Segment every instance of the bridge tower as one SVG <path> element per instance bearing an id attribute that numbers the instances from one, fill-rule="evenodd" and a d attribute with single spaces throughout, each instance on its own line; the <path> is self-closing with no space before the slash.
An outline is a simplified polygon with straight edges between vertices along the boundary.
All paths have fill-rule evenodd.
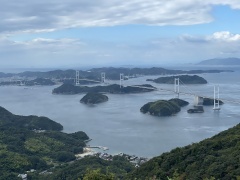
<path id="1" fill-rule="evenodd" d="M 105 83 L 105 72 L 102 72 L 101 75 L 101 83 Z"/>
<path id="2" fill-rule="evenodd" d="M 120 87 L 121 89 L 123 85 L 124 75 L 123 73 L 120 73 Z"/>
<path id="3" fill-rule="evenodd" d="M 179 81 L 180 83 L 179 78 L 175 78 L 174 83 L 174 91 L 176 94 L 178 99 L 179 97 L 180 90 L 179 92 L 179 89 L 180 85 Z"/>
<path id="4" fill-rule="evenodd" d="M 220 106 L 219 99 L 219 91 L 220 93 L 219 89 L 219 85 L 216 87 L 214 84 L 214 105 L 213 110 L 220 110 L 219 104 Z"/>
<path id="5" fill-rule="evenodd" d="M 79 80 L 79 71 L 76 70 L 76 86 L 80 85 Z"/>

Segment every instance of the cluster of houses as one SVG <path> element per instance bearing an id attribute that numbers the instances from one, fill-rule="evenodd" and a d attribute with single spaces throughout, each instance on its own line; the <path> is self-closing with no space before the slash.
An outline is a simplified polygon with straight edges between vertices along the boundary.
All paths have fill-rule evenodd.
<path id="1" fill-rule="evenodd" d="M 120 156 L 125 158 L 136 167 L 142 166 L 141 165 L 149 160 L 148 158 L 143 157 L 139 157 L 135 155 L 129 155 L 122 153 L 120 153 L 116 155 L 112 155 L 104 152 L 105 153 L 99 152 L 97 153 L 95 153 L 94 156 L 96 156 L 100 158 L 108 161 L 112 161 L 114 156 Z"/>

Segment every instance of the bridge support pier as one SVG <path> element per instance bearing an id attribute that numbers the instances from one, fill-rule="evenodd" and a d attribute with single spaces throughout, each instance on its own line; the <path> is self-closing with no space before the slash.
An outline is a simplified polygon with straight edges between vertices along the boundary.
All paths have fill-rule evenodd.
<path id="1" fill-rule="evenodd" d="M 180 87 L 179 78 L 175 78 L 174 83 L 174 91 L 176 95 L 177 98 L 179 98 L 179 92 L 180 94 L 179 87 Z"/>
<path id="2" fill-rule="evenodd" d="M 105 72 L 102 72 L 101 75 L 101 83 L 105 83 Z"/>
<path id="3" fill-rule="evenodd" d="M 218 87 L 214 86 L 214 105 L 213 110 L 220 110 L 220 106 L 218 105 L 220 105 L 219 100 L 219 85 L 216 86 Z M 216 98 L 217 95 L 217 100 Z"/>
<path id="4" fill-rule="evenodd" d="M 123 73 L 120 73 L 120 88 L 122 88 L 123 87 L 124 75 Z"/>
<path id="5" fill-rule="evenodd" d="M 80 85 L 79 80 L 79 71 L 76 70 L 76 86 L 79 86 Z"/>

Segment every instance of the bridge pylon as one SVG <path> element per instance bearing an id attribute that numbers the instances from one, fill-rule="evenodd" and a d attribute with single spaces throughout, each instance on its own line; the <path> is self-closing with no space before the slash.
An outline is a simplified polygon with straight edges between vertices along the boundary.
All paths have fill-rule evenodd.
<path id="1" fill-rule="evenodd" d="M 124 75 L 123 73 L 120 73 L 120 88 L 122 88 L 123 87 Z"/>
<path id="2" fill-rule="evenodd" d="M 214 105 L 213 110 L 220 110 L 220 106 L 218 105 L 220 105 L 219 100 L 219 91 L 220 93 L 219 89 L 219 85 L 215 86 L 214 84 Z"/>
<path id="3" fill-rule="evenodd" d="M 76 86 L 79 86 L 80 85 L 79 78 L 79 71 L 76 70 L 76 79 L 75 83 L 76 81 Z"/>
<path id="4" fill-rule="evenodd" d="M 176 95 L 177 98 L 179 98 L 179 94 L 180 92 L 179 89 L 180 85 L 179 81 L 180 83 L 179 78 L 175 78 L 174 81 L 174 91 Z"/>
<path id="5" fill-rule="evenodd" d="M 105 83 L 105 72 L 102 72 L 101 75 L 101 83 Z"/>

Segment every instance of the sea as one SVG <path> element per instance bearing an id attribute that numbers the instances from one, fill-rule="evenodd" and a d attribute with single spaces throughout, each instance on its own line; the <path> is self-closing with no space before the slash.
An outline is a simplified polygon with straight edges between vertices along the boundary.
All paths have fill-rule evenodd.
<path id="1" fill-rule="evenodd" d="M 92 139 L 88 144 L 91 146 L 102 146 L 110 148 L 106 152 L 112 154 L 116 154 L 122 152 L 127 154 L 141 156 L 150 158 L 172 150 L 177 147 L 181 147 L 204 140 L 213 136 L 220 132 L 237 125 L 240 121 L 240 68 L 232 68 L 228 67 L 224 69 L 233 69 L 235 72 L 210 73 L 198 74 L 207 80 L 209 84 L 199 85 L 184 85 L 180 84 L 180 92 L 188 92 L 200 95 L 213 97 L 214 89 L 214 85 L 219 85 L 220 91 L 220 98 L 236 101 L 234 102 L 225 102 L 221 107 L 220 111 L 214 111 L 212 106 L 204 106 L 204 113 L 190 114 L 186 111 L 194 106 L 194 96 L 180 94 L 180 98 L 189 102 L 188 106 L 181 108 L 180 112 L 173 116 L 167 117 L 157 117 L 141 113 L 140 109 L 145 103 L 163 99 L 166 100 L 176 97 L 176 94 L 168 91 L 156 91 L 144 93 L 128 94 L 107 94 L 109 101 L 95 105 L 87 105 L 80 103 L 80 99 L 86 94 L 70 95 L 58 95 L 52 94 L 52 90 L 59 86 L 35 86 L 31 87 L 17 86 L 0 86 L 0 105 L 16 115 L 30 115 L 45 116 L 63 125 L 63 132 L 70 133 L 78 131 L 84 131 Z M 158 84 L 151 82 L 146 82 L 146 79 L 153 79 L 161 76 L 141 76 L 143 77 L 134 78 L 124 81 L 124 85 L 128 85 L 151 84 L 156 87 L 165 89 L 174 90 L 174 85 Z M 107 83 L 114 83 L 119 84 L 119 81 L 111 81 L 107 80 Z"/>

